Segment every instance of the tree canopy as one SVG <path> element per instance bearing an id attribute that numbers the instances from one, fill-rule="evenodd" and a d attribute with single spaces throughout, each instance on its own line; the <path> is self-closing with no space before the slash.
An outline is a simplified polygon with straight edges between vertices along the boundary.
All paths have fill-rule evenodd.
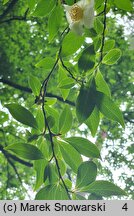
<path id="1" fill-rule="evenodd" d="M 133 7 L 133 0 L 82 0 L 78 1 L 70 0 L 47 0 L 4 0 L 0 4 L 0 94 L 1 101 L 0 108 L 0 179 L 0 199 L 54 199 L 58 200 L 105 199 L 130 199 L 134 199 L 133 190 L 134 167 L 133 160 L 134 153 L 133 134 L 133 125 L 134 121 L 133 102 L 134 91 L 133 84 L 134 70 L 133 33 L 134 18 Z"/>

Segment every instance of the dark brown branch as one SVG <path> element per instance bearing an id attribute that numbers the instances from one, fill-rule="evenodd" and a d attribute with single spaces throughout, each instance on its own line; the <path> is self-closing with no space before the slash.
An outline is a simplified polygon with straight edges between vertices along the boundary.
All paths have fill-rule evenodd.
<path id="1" fill-rule="evenodd" d="M 0 24 L 4 23 L 8 23 L 12 21 L 25 21 L 30 20 L 32 19 L 27 19 L 27 14 L 29 9 L 27 9 L 24 15 L 25 16 L 15 16 L 5 19 L 1 21 L 0 20 Z"/>
<path id="2" fill-rule="evenodd" d="M 22 86 L 11 81 L 3 78 L 1 78 L 0 81 L 1 82 L 4 84 L 8 84 L 7 85 L 19 90 L 29 93 L 32 93 L 32 90 L 30 88 Z M 61 102 L 66 103 L 72 106 L 75 106 L 75 103 L 71 101 L 67 100 L 64 101 L 63 98 L 57 95 L 51 93 L 47 93 L 46 96 L 48 97 L 52 97 L 56 98 Z"/>
<path id="3" fill-rule="evenodd" d="M 5 156 L 7 157 L 5 158 L 9 157 L 7 158 L 11 158 L 17 162 L 18 162 L 28 167 L 33 167 L 33 164 L 23 160 L 14 155 L 11 154 L 4 150 L 3 146 L 1 144 L 0 146 L 0 150 L 4 155 Z"/>
<path id="4" fill-rule="evenodd" d="M 10 11 L 11 11 L 14 6 L 18 1 L 19 0 L 12 0 L 9 4 L 8 6 L 0 16 L 1 21 Z"/>
<path id="5" fill-rule="evenodd" d="M 10 18 L 9 18 L 5 20 L 2 20 L 0 23 L 0 24 L 5 23 L 9 23 L 9 22 L 18 20 L 21 21 L 26 21 L 26 18 L 24 17 L 19 16 L 15 16 Z"/>
<path id="6" fill-rule="evenodd" d="M 29 93 L 32 93 L 32 90 L 30 88 L 22 86 L 11 81 L 3 78 L 1 78 L 0 81 L 1 82 L 4 84 L 8 84 L 7 85 L 19 90 Z"/>

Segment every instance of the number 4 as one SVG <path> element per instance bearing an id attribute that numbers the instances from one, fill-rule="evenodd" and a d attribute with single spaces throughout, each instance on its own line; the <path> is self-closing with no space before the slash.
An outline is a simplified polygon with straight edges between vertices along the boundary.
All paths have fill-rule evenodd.
<path id="1" fill-rule="evenodd" d="M 125 203 L 122 208 L 123 210 L 127 211 L 128 210 L 127 203 Z"/>

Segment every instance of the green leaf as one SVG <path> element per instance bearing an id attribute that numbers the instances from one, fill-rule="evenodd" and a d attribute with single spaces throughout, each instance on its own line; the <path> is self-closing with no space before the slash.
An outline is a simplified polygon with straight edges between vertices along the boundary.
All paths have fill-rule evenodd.
<path id="1" fill-rule="evenodd" d="M 66 133 L 70 130 L 72 126 L 72 122 L 73 118 L 72 113 L 68 105 L 66 105 L 63 110 L 60 116 L 59 123 L 59 130 L 61 134 L 65 134 Z"/>
<path id="2" fill-rule="evenodd" d="M 100 196 L 95 194 L 91 194 L 88 196 L 88 200 L 103 200 L 102 196 Z"/>
<path id="3" fill-rule="evenodd" d="M 83 196 L 76 193 L 74 194 L 73 195 L 73 200 L 85 200 L 87 199 Z"/>
<path id="4" fill-rule="evenodd" d="M 55 171 L 57 171 L 55 165 L 56 164 L 53 164 L 49 163 L 45 170 L 44 175 L 44 181 L 46 181 L 47 177 L 49 179 L 49 183 L 52 184 L 54 184 L 58 182 L 59 181 L 59 177 L 57 172 Z"/>
<path id="5" fill-rule="evenodd" d="M 111 40 L 113 39 L 109 40 L 106 40 L 104 45 L 103 52 L 107 52 L 111 50 L 111 48 L 112 50 L 115 45 L 115 40 Z"/>
<path id="6" fill-rule="evenodd" d="M 48 116 L 47 119 L 48 124 L 50 128 L 54 128 L 53 127 L 55 124 L 55 118 L 51 116 Z"/>
<path id="7" fill-rule="evenodd" d="M 99 111 L 97 107 L 95 105 L 95 107 L 89 118 L 85 121 L 85 123 L 88 127 L 90 130 L 93 137 L 94 137 L 97 131 L 99 125 L 100 119 Z"/>
<path id="8" fill-rule="evenodd" d="M 37 77 L 31 75 L 28 80 L 29 86 L 31 88 L 34 95 L 37 96 L 40 94 L 41 84 L 41 83 Z"/>
<path id="9" fill-rule="evenodd" d="M 76 188 L 79 188 L 84 187 L 90 184 L 94 181 L 95 181 L 97 174 L 97 167 L 95 163 L 91 161 L 87 161 L 85 162 L 84 162 L 79 166 L 77 174 L 76 184 Z"/>
<path id="10" fill-rule="evenodd" d="M 59 177 L 57 172 L 55 171 L 57 171 L 56 168 L 55 164 L 48 164 L 50 165 L 49 168 L 49 182 L 50 184 L 54 184 L 58 182 L 59 181 Z"/>
<path id="11" fill-rule="evenodd" d="M 46 167 L 48 163 L 45 159 L 40 159 L 42 160 L 36 160 L 34 163 L 34 168 L 36 172 L 36 180 L 34 188 L 35 192 L 38 188 L 39 190 L 39 188 L 44 182 L 44 173 L 45 167 Z"/>
<path id="12" fill-rule="evenodd" d="M 66 73 L 65 69 L 64 69 L 61 67 L 59 67 L 58 74 L 59 74 L 58 81 L 60 85 L 60 82 L 66 78 L 68 78 L 67 74 Z M 69 94 L 70 90 L 70 89 L 71 88 L 67 89 L 60 88 L 60 91 L 64 100 L 66 100 Z"/>
<path id="13" fill-rule="evenodd" d="M 63 177 L 65 174 L 67 169 L 66 165 L 64 161 L 60 159 L 58 159 L 58 162 L 61 174 Z M 58 172 L 57 167 L 55 167 L 57 174 L 58 175 L 59 175 Z"/>
<path id="14" fill-rule="evenodd" d="M 132 4 L 130 0 L 114 0 L 114 2 L 118 8 L 128 11 L 132 11 L 133 9 Z"/>
<path id="15" fill-rule="evenodd" d="M 83 36 L 79 36 L 72 32 L 69 32 L 64 39 L 62 45 L 62 53 L 61 53 L 64 57 L 67 56 L 74 54 L 82 45 L 84 41 L 84 37 Z"/>
<path id="16" fill-rule="evenodd" d="M 65 165 L 66 165 L 63 159 L 62 154 L 60 150 L 59 142 L 58 141 L 56 137 L 56 135 L 53 139 L 54 144 L 54 148 L 55 154 L 57 158 L 57 159 L 59 162 L 60 163 L 61 159 Z M 61 166 L 62 166 L 62 165 L 61 164 Z M 64 166 L 64 165 L 63 164 L 63 166 Z"/>
<path id="17" fill-rule="evenodd" d="M 67 188 L 71 190 L 72 186 L 72 181 L 69 179 L 64 179 L 65 184 L 67 187 Z"/>
<path id="18" fill-rule="evenodd" d="M 66 100 L 69 94 L 70 90 L 71 89 L 60 89 L 64 102 Z"/>
<path id="19" fill-rule="evenodd" d="M 36 117 L 36 119 L 38 126 L 39 129 L 42 133 L 45 127 L 45 122 L 43 113 L 41 109 L 38 109 L 37 112 Z"/>
<path id="20" fill-rule="evenodd" d="M 69 138 L 63 139 L 71 145 L 81 154 L 87 157 L 92 158 L 100 158 L 100 154 L 99 150 L 96 145 L 91 142 L 88 140 L 84 138 L 80 137 L 71 137 Z"/>
<path id="21" fill-rule="evenodd" d="M 116 105 L 109 97 L 104 94 L 100 92 L 97 92 L 95 100 L 96 100 L 96 104 L 101 113 L 108 118 L 115 121 L 119 122 L 122 126 L 123 127 L 125 127 L 124 122 L 123 116 L 121 111 L 120 110 Z"/>
<path id="22" fill-rule="evenodd" d="M 54 109 L 52 107 L 46 106 L 47 119 L 48 117 L 53 125 L 51 125 L 51 131 L 54 133 L 58 134 L 59 132 L 59 113 Z M 52 119 L 53 117 L 53 121 Z"/>
<path id="23" fill-rule="evenodd" d="M 109 88 L 100 71 L 98 71 L 95 78 L 96 88 L 97 90 L 105 94 L 110 97 L 111 97 L 111 93 Z"/>
<path id="24" fill-rule="evenodd" d="M 86 72 L 89 70 L 90 70 L 94 67 L 95 63 L 95 54 L 94 47 L 95 46 L 91 45 L 85 49 L 82 53 L 78 61 L 78 67 L 81 72 L 83 71 Z"/>
<path id="25" fill-rule="evenodd" d="M 63 187 L 64 186 L 59 185 L 61 184 L 57 185 L 53 184 L 54 185 L 49 185 L 41 189 L 36 195 L 35 200 L 68 200 L 68 196 L 67 193 Z"/>
<path id="26" fill-rule="evenodd" d="M 74 4 L 74 0 L 66 0 L 64 1 L 68 4 L 66 5 L 73 5 Z"/>
<path id="27" fill-rule="evenodd" d="M 40 137 L 40 138 L 37 143 L 38 146 L 39 144 L 40 148 L 40 149 L 43 154 L 45 159 L 49 161 L 52 157 L 52 147 L 50 141 L 46 139 L 45 141 L 44 137 Z"/>
<path id="28" fill-rule="evenodd" d="M 6 112 L 0 111 L 0 121 L 1 125 L 8 120 L 8 114 L 4 113 Z"/>
<path id="29" fill-rule="evenodd" d="M 7 146 L 6 148 L 5 146 L 5 150 L 9 150 L 21 157 L 29 160 L 36 160 L 43 159 L 44 157 L 42 153 L 37 147 L 30 144 L 18 143 L 14 144 L 12 144 Z"/>
<path id="30" fill-rule="evenodd" d="M 100 35 L 98 36 L 93 39 L 94 45 L 94 49 L 96 52 L 100 49 L 101 45 L 101 40 L 102 40 Z"/>
<path id="31" fill-rule="evenodd" d="M 32 11 L 35 7 L 37 3 L 38 0 L 28 0 L 28 6 L 30 11 Z"/>
<path id="32" fill-rule="evenodd" d="M 97 7 L 95 11 L 96 11 L 97 15 L 97 16 L 95 17 L 100 18 L 100 20 L 103 24 L 103 16 L 102 16 L 104 12 L 104 6 L 105 8 L 104 1 L 105 0 L 102 0 L 102 1 L 101 5 L 98 6 L 100 7 Z M 110 11 L 111 7 L 111 5 L 110 5 L 113 1 L 114 0 L 110 0 L 107 2 L 106 13 L 106 14 Z M 101 1 L 99 0 L 98 1 L 98 3 L 99 5 Z"/>
<path id="33" fill-rule="evenodd" d="M 62 14 L 63 10 L 61 6 L 59 5 L 55 7 L 52 11 L 49 17 L 48 23 L 49 33 L 49 41 L 51 41 L 55 36 L 59 30 L 60 24 L 61 26 L 62 18 Z"/>
<path id="34" fill-rule="evenodd" d="M 124 190 L 121 189 L 121 188 L 110 182 L 101 180 L 97 180 L 99 181 L 96 181 L 85 187 L 81 189 L 82 192 L 86 192 L 93 193 L 97 195 L 106 197 L 109 196 L 118 196 L 122 195 L 122 196 L 124 195 L 125 196 L 127 195 Z"/>
<path id="35" fill-rule="evenodd" d="M 110 50 L 103 58 L 102 63 L 109 65 L 113 65 L 114 64 L 118 61 L 121 56 L 121 52 L 120 49 L 115 48 L 115 49 Z"/>
<path id="36" fill-rule="evenodd" d="M 14 118 L 18 121 L 21 122 L 21 123 L 34 128 L 37 129 L 38 127 L 37 128 L 37 123 L 34 117 L 30 111 L 18 104 L 12 103 L 14 104 L 6 104 L 5 106 L 9 111 L 10 113 L 13 117 Z"/>
<path id="37" fill-rule="evenodd" d="M 104 2 L 104 0 L 96 0 L 98 1 L 95 0 L 95 9 L 96 9 L 101 6 Z"/>
<path id="38" fill-rule="evenodd" d="M 94 22 L 94 27 L 98 35 L 100 34 L 100 36 L 103 32 L 104 27 L 102 22 L 100 18 L 101 17 L 95 17 Z"/>
<path id="39" fill-rule="evenodd" d="M 35 11 L 31 14 L 34 16 L 39 16 L 44 17 L 50 13 L 53 8 L 55 4 L 55 0 L 49 0 L 49 4 L 48 5 L 48 0 L 40 0 L 37 5 Z"/>
<path id="40" fill-rule="evenodd" d="M 50 105 L 50 106 L 55 104 L 57 102 L 57 98 L 51 98 L 53 97 L 49 98 L 51 97 L 45 97 L 45 103 L 46 105 Z"/>
<path id="41" fill-rule="evenodd" d="M 70 145 L 68 143 L 57 140 L 59 144 L 60 148 L 63 158 L 67 164 L 71 167 L 74 172 L 77 173 L 78 168 L 82 161 L 82 160 L 81 156 L 77 150 Z"/>
<path id="42" fill-rule="evenodd" d="M 55 59 L 51 57 L 46 57 L 44 58 L 34 66 L 38 67 L 36 68 L 44 68 L 46 70 L 50 70 L 53 66 L 55 62 Z"/>
<path id="43" fill-rule="evenodd" d="M 95 99 L 94 101 L 95 95 L 95 91 L 90 87 L 86 87 L 82 85 L 80 91 L 80 92 L 77 98 L 76 105 L 76 114 L 78 119 L 80 123 L 83 123 L 91 114 L 95 106 Z"/>
<path id="44" fill-rule="evenodd" d="M 61 81 L 58 86 L 60 88 L 64 89 L 68 89 L 72 88 L 75 84 L 73 79 L 68 77 L 62 80 Z"/>

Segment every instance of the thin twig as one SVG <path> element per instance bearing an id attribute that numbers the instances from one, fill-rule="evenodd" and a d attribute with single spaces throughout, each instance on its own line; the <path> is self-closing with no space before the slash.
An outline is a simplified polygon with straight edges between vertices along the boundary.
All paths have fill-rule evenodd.
<path id="1" fill-rule="evenodd" d="M 74 79 L 78 84 L 78 82 L 81 83 L 83 82 L 81 81 L 74 77 L 74 76 L 69 68 L 65 65 L 61 56 L 60 55 L 60 60 L 63 68 L 68 72 L 72 79 Z"/>
<path id="2" fill-rule="evenodd" d="M 65 189 L 68 196 L 69 200 L 71 200 L 71 198 L 67 187 L 62 177 L 59 165 L 58 160 L 55 153 L 53 138 L 53 134 L 50 128 L 47 118 L 45 108 L 45 100 L 47 89 L 47 88 L 50 78 L 54 71 L 57 66 L 58 62 L 59 61 L 62 48 L 62 46 L 60 46 L 60 47 L 57 58 L 54 65 L 53 66 L 50 72 L 45 80 L 43 81 L 40 91 L 39 100 L 41 97 L 42 105 L 42 110 L 44 117 L 44 124 L 45 124 L 47 129 L 48 129 L 50 140 L 51 145 L 52 149 L 53 157 L 55 161 L 57 169 L 59 175 L 59 179 L 60 179 L 63 185 L 63 186 Z M 62 35 L 64 36 L 63 37 L 61 41 L 62 41 L 64 37 L 68 32 L 64 31 L 66 33 Z M 46 128 L 44 132 L 45 134 L 46 130 Z"/>
<path id="3" fill-rule="evenodd" d="M 96 15 L 96 17 L 100 16 L 100 15 L 104 14 L 104 9 L 103 11 Z"/>
<path id="4" fill-rule="evenodd" d="M 107 4 L 107 0 L 105 0 L 104 5 L 104 17 L 103 24 L 104 26 L 102 36 L 102 43 L 100 51 L 101 56 L 100 57 L 100 63 L 102 61 L 103 57 L 103 52 L 105 41 L 105 37 L 106 23 L 106 16 Z"/>
<path id="5" fill-rule="evenodd" d="M 104 5 L 104 9 L 103 14 L 104 12 L 103 28 L 102 37 L 102 41 L 100 51 L 100 57 L 99 61 L 96 65 L 94 69 L 94 71 L 95 77 L 97 73 L 100 65 L 103 59 L 103 52 L 105 41 L 105 37 L 106 23 L 106 16 L 107 4 L 107 0 L 105 0 Z"/>
<path id="6" fill-rule="evenodd" d="M 43 98 L 42 109 L 45 120 L 45 123 L 47 127 L 49 133 L 50 139 L 50 141 L 52 148 L 53 157 L 55 161 L 59 176 L 60 180 L 61 180 L 64 187 L 67 193 L 69 200 L 71 200 L 71 198 L 67 187 L 62 177 L 60 170 L 59 164 L 57 158 L 55 154 L 54 146 L 53 137 L 53 133 L 52 133 L 48 123 L 45 110 L 44 105 L 45 102 Z"/>
<path id="7" fill-rule="evenodd" d="M 68 189 L 63 179 L 61 174 L 60 169 L 57 158 L 55 154 L 54 146 L 53 137 L 53 133 L 52 133 L 47 120 L 45 109 L 44 106 L 45 108 L 45 96 L 46 92 L 49 79 L 53 71 L 52 70 L 49 77 L 48 75 L 48 79 L 47 79 L 44 84 L 44 88 L 42 98 L 43 102 L 42 100 L 42 109 L 44 117 L 44 121 L 49 133 L 50 138 L 50 142 L 52 147 L 53 158 L 55 159 L 56 166 L 58 171 L 59 177 L 60 178 L 65 189 L 67 193 L 69 199 L 71 199 L 70 195 L 69 194 Z M 53 70 L 54 70 L 58 62 L 58 57 L 53 68 Z"/>

